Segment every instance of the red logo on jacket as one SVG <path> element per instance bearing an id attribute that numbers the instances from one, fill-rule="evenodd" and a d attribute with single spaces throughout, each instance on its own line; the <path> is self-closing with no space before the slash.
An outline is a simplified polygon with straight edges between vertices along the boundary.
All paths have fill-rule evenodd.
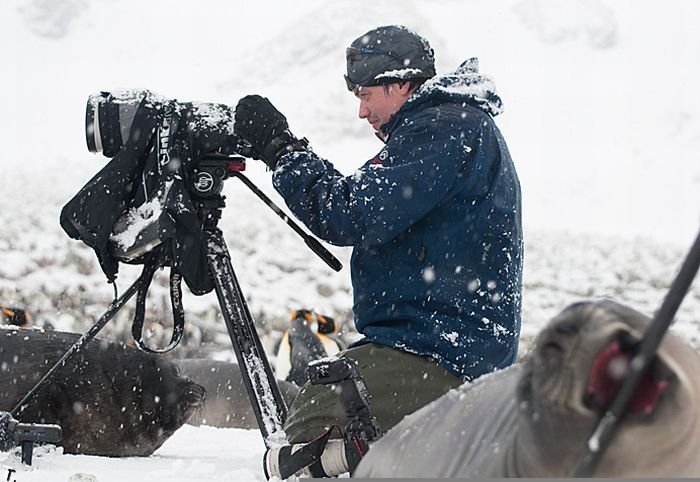
<path id="1" fill-rule="evenodd" d="M 372 159 L 371 164 L 376 165 L 383 165 L 383 162 L 387 159 L 388 155 L 388 151 L 384 148 L 376 157 Z"/>

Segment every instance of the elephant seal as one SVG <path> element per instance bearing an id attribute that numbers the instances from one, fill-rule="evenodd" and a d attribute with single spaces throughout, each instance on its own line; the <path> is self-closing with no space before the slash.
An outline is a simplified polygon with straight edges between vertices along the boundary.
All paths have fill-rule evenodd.
<path id="1" fill-rule="evenodd" d="M 41 389 L 17 418 L 24 422 L 60 424 L 63 431 L 62 445 L 65 453 L 112 456 L 149 456 L 183 424 L 203 401 L 205 395 L 202 387 L 179 375 L 175 366 L 163 358 L 120 344 L 104 340 L 94 339 L 72 358 Z M 0 329 L 0 410 L 12 410 L 32 387 L 79 338 L 79 334 L 29 329 Z"/>
<path id="2" fill-rule="evenodd" d="M 559 314 L 537 337 L 534 348 L 523 363 L 483 377 L 453 390 L 429 405 L 407 417 L 373 445 L 354 473 L 355 477 L 566 477 L 585 452 L 587 441 L 602 412 L 602 406 L 611 400 L 630 356 L 630 346 L 640 339 L 649 323 L 649 318 L 614 301 L 604 300 L 572 305 Z M 612 442 L 603 455 L 594 477 L 700 477 L 700 355 L 671 333 L 667 333 L 644 381 L 640 386 Z"/>
<path id="3" fill-rule="evenodd" d="M 259 427 L 247 392 L 242 377 L 239 365 L 234 363 L 205 359 L 180 359 L 175 361 L 181 373 L 206 389 L 206 399 L 187 423 L 194 425 L 207 425 L 217 427 L 254 429 Z M 294 384 L 281 380 L 276 381 L 286 402 L 289 406 L 297 394 L 299 389 Z"/>

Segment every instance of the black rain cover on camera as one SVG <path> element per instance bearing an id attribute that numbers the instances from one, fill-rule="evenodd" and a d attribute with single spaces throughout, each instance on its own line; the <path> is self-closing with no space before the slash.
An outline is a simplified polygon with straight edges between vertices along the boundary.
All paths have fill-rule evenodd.
<path id="1" fill-rule="evenodd" d="M 129 136 L 123 147 L 109 163 L 101 170 L 64 206 L 60 216 L 60 224 L 70 237 L 82 241 L 95 250 L 99 263 L 109 282 L 115 281 L 120 259 L 113 253 L 114 229 L 118 221 L 128 217 L 129 213 L 149 203 L 153 204 L 162 252 L 173 269 L 181 273 L 191 292 L 198 295 L 210 292 L 214 287 L 208 273 L 205 245 L 200 221 L 186 185 L 187 168 L 191 163 L 192 147 L 183 128 L 182 135 L 177 135 L 181 118 L 174 102 L 153 104 L 144 96 L 134 117 Z M 144 255 L 128 262 L 143 263 L 148 257 Z"/>

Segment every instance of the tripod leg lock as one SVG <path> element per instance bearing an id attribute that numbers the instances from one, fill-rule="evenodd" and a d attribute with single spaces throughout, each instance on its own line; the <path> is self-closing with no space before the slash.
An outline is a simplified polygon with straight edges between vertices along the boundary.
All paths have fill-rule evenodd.
<path id="1" fill-rule="evenodd" d="M 49 443 L 56 444 L 60 442 L 62 437 L 62 431 L 61 427 L 55 424 L 43 424 L 25 423 L 19 422 L 11 416 L 10 412 L 0 412 L 0 451 L 6 451 L 17 445 L 21 445 L 22 462 L 27 465 L 31 465 L 34 443 Z"/>

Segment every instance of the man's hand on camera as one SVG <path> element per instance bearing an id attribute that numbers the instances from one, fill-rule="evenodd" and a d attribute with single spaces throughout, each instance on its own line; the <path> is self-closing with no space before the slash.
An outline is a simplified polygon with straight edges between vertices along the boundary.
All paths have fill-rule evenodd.
<path id="1" fill-rule="evenodd" d="M 288 152 L 308 149 L 308 142 L 304 139 L 297 139 L 289 130 L 286 118 L 272 105 L 268 99 L 257 95 L 249 95 L 240 99 L 235 111 L 234 133 L 248 142 L 258 154 L 258 158 L 274 170 L 280 157 Z"/>

